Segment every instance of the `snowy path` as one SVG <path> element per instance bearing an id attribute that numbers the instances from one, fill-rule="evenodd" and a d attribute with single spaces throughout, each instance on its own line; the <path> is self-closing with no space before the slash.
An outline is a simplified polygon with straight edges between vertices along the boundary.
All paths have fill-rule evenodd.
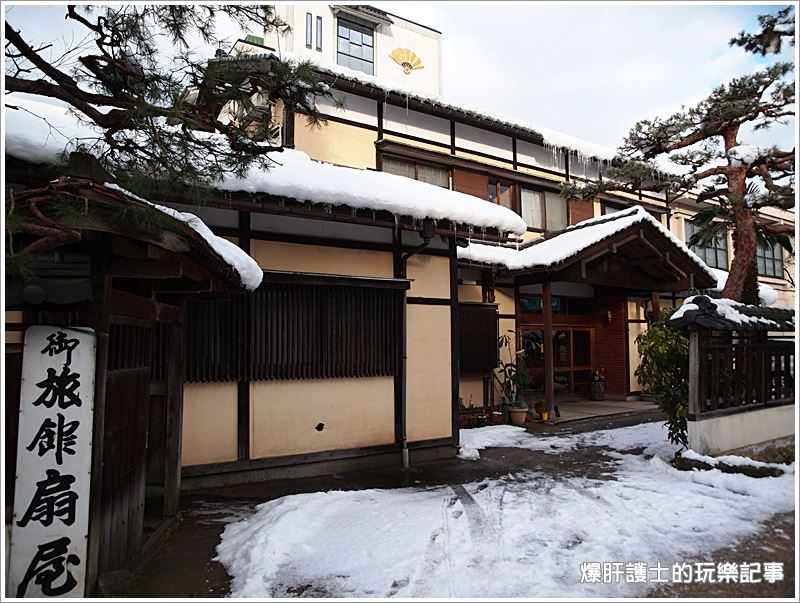
<path id="1" fill-rule="evenodd" d="M 649 423 L 620 429 L 552 437 L 531 435 L 518 429 L 498 426 L 464 432 L 464 445 L 476 451 L 488 445 L 520 447 L 556 455 L 591 445 L 608 447 L 604 453 L 614 464 L 611 479 L 584 476 L 559 478 L 538 471 L 525 471 L 462 485 L 404 489 L 319 492 L 289 496 L 262 504 L 253 516 L 225 527 L 217 557 L 231 575 L 233 596 L 439 597 L 524 596 L 638 596 L 649 588 L 643 583 L 581 584 L 581 562 L 644 562 L 650 565 L 702 560 L 702 553 L 731 544 L 732 540 L 753 534 L 773 514 L 794 509 L 793 468 L 784 477 L 756 479 L 717 472 L 679 472 L 667 464 L 674 448 L 666 443 L 661 424 Z"/>

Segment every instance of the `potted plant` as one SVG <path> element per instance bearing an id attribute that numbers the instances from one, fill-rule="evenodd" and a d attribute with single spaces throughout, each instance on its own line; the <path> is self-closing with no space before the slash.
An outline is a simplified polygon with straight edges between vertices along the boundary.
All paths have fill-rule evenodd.
<path id="1" fill-rule="evenodd" d="M 590 390 L 590 399 L 594 401 L 604 401 L 604 372 L 602 368 L 593 371 L 591 379 Z"/>
<path id="2" fill-rule="evenodd" d="M 515 350 L 512 357 L 511 352 L 514 348 L 511 335 L 505 334 L 498 339 L 498 347 L 507 349 L 512 360 L 505 362 L 498 360 L 498 367 L 493 373 L 494 378 L 497 382 L 500 388 L 503 400 L 503 413 L 514 425 L 524 425 L 527 414 L 529 410 L 527 404 L 521 396 L 522 389 L 531 384 L 531 379 L 528 373 L 525 359 L 526 355 L 526 349 Z"/>

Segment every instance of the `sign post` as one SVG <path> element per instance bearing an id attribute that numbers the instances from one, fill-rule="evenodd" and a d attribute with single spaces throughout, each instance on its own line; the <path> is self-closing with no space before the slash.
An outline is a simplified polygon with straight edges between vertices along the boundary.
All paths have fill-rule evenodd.
<path id="1" fill-rule="evenodd" d="M 11 545 L 8 596 L 15 597 L 83 596 L 85 588 L 92 453 L 92 438 L 95 374 L 96 340 L 92 328 L 33 326 L 26 329 L 23 355 L 17 459 Z"/>

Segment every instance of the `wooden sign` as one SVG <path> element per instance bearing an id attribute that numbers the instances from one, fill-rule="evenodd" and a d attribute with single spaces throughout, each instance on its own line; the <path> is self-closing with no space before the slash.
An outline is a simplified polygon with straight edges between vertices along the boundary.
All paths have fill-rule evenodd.
<path id="1" fill-rule="evenodd" d="M 23 358 L 13 522 L 12 526 L 8 596 L 15 597 L 84 596 L 86 572 L 91 471 L 96 343 L 94 332 L 88 328 L 33 326 L 26 329 Z"/>

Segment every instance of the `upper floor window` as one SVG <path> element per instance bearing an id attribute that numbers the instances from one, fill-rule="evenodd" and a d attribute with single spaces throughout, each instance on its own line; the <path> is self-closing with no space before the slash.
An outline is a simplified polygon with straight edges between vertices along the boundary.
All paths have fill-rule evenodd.
<path id="1" fill-rule="evenodd" d="M 316 20 L 316 50 L 321 52 L 322 48 L 322 17 L 317 15 Z"/>
<path id="2" fill-rule="evenodd" d="M 783 259 L 781 247 L 777 244 L 770 246 L 766 246 L 758 245 L 756 251 L 756 258 L 758 274 L 766 276 L 778 277 L 779 278 L 783 276 Z"/>
<path id="3" fill-rule="evenodd" d="M 510 183 L 497 180 L 491 177 L 489 178 L 487 199 L 491 202 L 498 204 L 509 209 L 514 210 L 512 187 Z"/>
<path id="4" fill-rule="evenodd" d="M 629 208 L 630 207 L 622 204 L 604 201 L 601 206 L 603 215 L 606 215 L 618 212 Z"/>
<path id="5" fill-rule="evenodd" d="M 339 17 L 338 21 L 337 36 L 337 64 L 371 75 L 374 75 L 374 30 L 370 27 Z"/>
<path id="6" fill-rule="evenodd" d="M 313 25 L 313 18 L 311 13 L 306 13 L 306 24 L 305 41 L 307 49 L 312 47 L 312 40 L 313 34 L 312 29 Z"/>
<path id="7" fill-rule="evenodd" d="M 541 191 L 523 188 L 520 195 L 521 205 L 521 214 L 529 228 L 551 231 L 562 230 L 568 226 L 568 214 L 567 201 L 557 193 Z"/>
<path id="8" fill-rule="evenodd" d="M 721 233 L 707 244 L 696 245 L 692 245 L 691 248 L 700 258 L 704 260 L 709 267 L 725 270 L 728 270 L 728 260 L 727 239 L 725 235 Z M 687 219 L 684 223 L 685 225 L 685 238 L 687 245 L 692 236 L 697 232 L 697 228 L 693 222 Z"/>
<path id="9" fill-rule="evenodd" d="M 389 173 L 406 177 L 446 188 L 450 187 L 449 169 L 442 167 L 409 160 L 390 157 L 382 157 L 382 170 Z"/>

